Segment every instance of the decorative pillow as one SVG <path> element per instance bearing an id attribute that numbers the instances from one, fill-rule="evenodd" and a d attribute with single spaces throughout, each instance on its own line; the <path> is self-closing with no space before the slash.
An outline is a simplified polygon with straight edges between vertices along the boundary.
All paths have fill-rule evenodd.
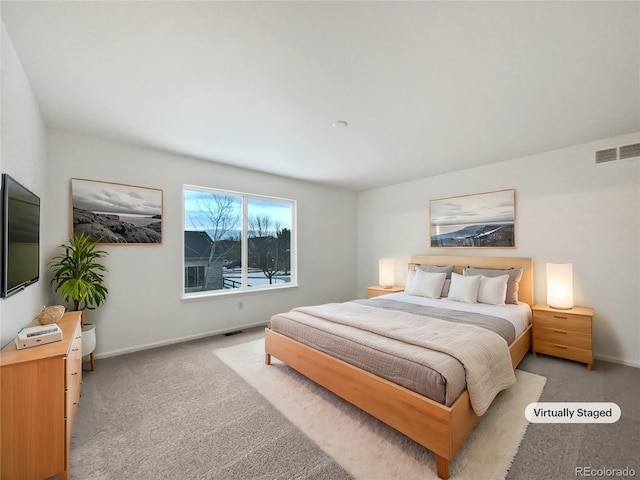
<path id="1" fill-rule="evenodd" d="M 447 297 L 450 291 L 451 279 L 446 279 L 444 283 L 441 295 L 441 297 Z"/>
<path id="2" fill-rule="evenodd" d="M 464 276 L 456 273 L 452 273 L 451 283 L 449 292 L 448 299 L 467 303 L 477 303 L 478 293 L 481 278 L 480 275 L 474 276 Z"/>
<path id="3" fill-rule="evenodd" d="M 492 277 L 480 276 L 480 284 L 478 292 L 478 302 L 481 303 L 496 305 L 504 305 L 507 291 L 507 284 L 509 277 L 508 275 L 503 275 L 498 277 Z"/>
<path id="4" fill-rule="evenodd" d="M 61 319 L 65 311 L 65 307 L 60 305 L 53 305 L 55 306 L 43 307 L 38 314 L 35 319 L 41 325 L 45 325 L 49 324 L 56 323 Z"/>
<path id="5" fill-rule="evenodd" d="M 453 265 L 446 266 L 424 265 L 417 265 L 417 269 L 432 273 L 443 273 L 443 272 L 447 274 L 446 278 L 451 280 L 451 275 L 453 271 L 454 267 Z"/>
<path id="6" fill-rule="evenodd" d="M 518 299 L 519 281 L 521 280 L 523 272 L 522 267 L 507 269 L 484 269 L 472 267 L 468 267 L 464 269 L 463 274 L 472 276 L 481 275 L 488 277 L 493 277 L 505 275 L 505 274 L 509 276 L 507 284 L 507 291 L 505 299 L 505 304 L 518 304 Z"/>
<path id="7" fill-rule="evenodd" d="M 446 277 L 446 273 L 431 273 L 416 269 L 414 278 L 411 287 L 409 291 L 405 290 L 408 294 L 432 298 L 440 298 Z"/>

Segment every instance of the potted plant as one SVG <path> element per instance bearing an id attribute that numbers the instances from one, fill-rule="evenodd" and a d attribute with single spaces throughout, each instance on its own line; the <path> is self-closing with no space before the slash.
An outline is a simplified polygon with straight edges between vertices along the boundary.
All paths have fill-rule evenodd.
<path id="1" fill-rule="evenodd" d="M 107 251 L 97 250 L 97 242 L 92 241 L 85 234 L 79 236 L 73 236 L 67 244 L 59 245 L 59 247 L 65 249 L 63 253 L 53 258 L 49 265 L 53 275 L 51 282 L 55 291 L 59 292 L 65 302 L 72 302 L 74 311 L 81 311 L 98 308 L 104 301 L 108 293 L 102 273 L 107 271 L 106 267 L 98 261 L 107 255 Z M 83 352 L 81 356 L 91 355 L 91 370 L 93 370 L 93 351 L 95 347 L 95 325 L 84 324 L 84 315 L 82 315 Z"/>

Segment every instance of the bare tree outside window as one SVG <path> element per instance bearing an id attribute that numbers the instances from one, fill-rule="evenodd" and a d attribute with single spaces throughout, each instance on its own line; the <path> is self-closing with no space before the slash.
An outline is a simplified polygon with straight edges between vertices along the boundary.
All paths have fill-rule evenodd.
<path id="1" fill-rule="evenodd" d="M 290 269 L 290 230 L 282 227 L 279 222 L 273 220 L 267 215 L 257 215 L 249 218 L 249 267 L 260 269 L 264 275 L 269 280 L 269 284 L 273 284 L 278 278 L 285 279 Z"/>
<path id="2" fill-rule="evenodd" d="M 197 285 L 185 285 L 185 293 L 201 291 L 221 290 L 225 288 L 241 288 L 241 282 L 234 279 L 232 268 L 236 269 L 236 277 L 240 277 L 242 229 L 242 209 L 243 201 L 241 196 L 200 190 L 185 190 L 185 268 L 197 266 L 203 267 L 204 274 L 200 276 L 201 280 Z"/>
<path id="3" fill-rule="evenodd" d="M 229 195 L 222 195 L 211 193 L 207 193 L 196 198 L 196 203 L 198 210 L 201 215 L 193 215 L 190 219 L 193 227 L 199 230 L 207 231 L 212 241 L 212 248 L 210 254 L 210 260 L 219 259 L 231 251 L 228 244 L 223 243 L 222 240 L 233 237 L 232 232 L 241 228 L 241 211 L 238 211 L 238 197 L 234 197 Z"/>
<path id="4" fill-rule="evenodd" d="M 228 289 L 243 289 L 269 286 L 292 282 L 292 278 L 295 274 L 292 270 L 292 225 L 295 205 L 292 201 L 210 190 L 202 187 L 184 188 L 184 238 L 185 294 Z M 192 274 L 197 271 L 198 276 Z"/>

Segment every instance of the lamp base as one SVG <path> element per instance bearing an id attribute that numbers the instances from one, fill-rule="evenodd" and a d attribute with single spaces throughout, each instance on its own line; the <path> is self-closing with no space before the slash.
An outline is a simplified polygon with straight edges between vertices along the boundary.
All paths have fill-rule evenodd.
<path id="1" fill-rule="evenodd" d="M 570 310 L 574 307 L 572 306 L 562 307 L 550 305 L 547 305 L 551 308 L 557 310 Z"/>

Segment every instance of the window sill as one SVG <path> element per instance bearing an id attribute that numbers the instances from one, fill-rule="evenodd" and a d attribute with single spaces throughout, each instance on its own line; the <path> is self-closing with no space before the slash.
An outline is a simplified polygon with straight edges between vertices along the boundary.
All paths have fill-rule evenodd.
<path id="1" fill-rule="evenodd" d="M 254 287 L 243 289 L 227 289 L 220 291 L 216 291 L 188 294 L 183 294 L 180 301 L 188 303 L 189 302 L 202 301 L 231 296 L 243 295 L 255 293 L 264 293 L 284 290 L 298 288 L 298 284 L 287 283 L 287 284 L 281 286 L 259 287 Z"/>

